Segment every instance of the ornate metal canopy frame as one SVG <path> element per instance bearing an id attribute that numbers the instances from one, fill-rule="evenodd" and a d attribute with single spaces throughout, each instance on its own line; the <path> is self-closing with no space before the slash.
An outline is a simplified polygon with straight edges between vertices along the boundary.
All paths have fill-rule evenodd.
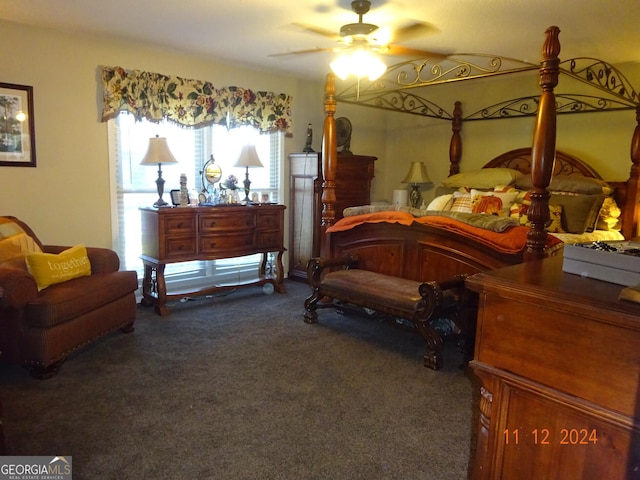
<path id="1" fill-rule="evenodd" d="M 539 72 L 540 65 L 505 57 L 477 54 L 458 54 L 450 56 L 407 61 L 389 67 L 384 76 L 373 82 L 360 80 L 337 93 L 335 101 L 366 106 L 445 120 L 454 120 L 454 111 L 443 107 L 427 97 L 430 87 L 457 82 L 528 72 Z M 640 97 L 624 74 L 614 66 L 602 60 L 586 57 L 580 57 L 560 62 L 560 76 L 567 76 L 587 86 L 585 90 L 593 93 L 571 93 L 556 91 L 556 108 L 558 114 L 598 112 L 635 109 L 640 106 Z M 462 117 L 463 121 L 498 119 L 536 116 L 540 97 L 539 91 L 529 95 L 505 100 L 482 108 Z"/>

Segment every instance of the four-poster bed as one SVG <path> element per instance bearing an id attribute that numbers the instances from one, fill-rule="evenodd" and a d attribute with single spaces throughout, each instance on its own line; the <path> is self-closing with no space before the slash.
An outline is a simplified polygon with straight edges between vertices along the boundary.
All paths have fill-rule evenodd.
<path id="1" fill-rule="evenodd" d="M 345 254 L 358 259 L 357 268 L 387 276 L 445 285 L 455 276 L 466 273 L 465 288 L 478 294 L 477 335 L 471 367 L 480 381 L 479 410 L 473 470 L 473 479 L 506 478 L 567 478 L 578 473 L 590 478 L 636 478 L 640 465 L 638 398 L 640 306 L 619 299 L 620 286 L 562 272 L 562 241 L 572 241 L 551 229 L 558 194 L 575 201 L 584 193 L 558 188 L 576 181 L 598 185 L 592 196 L 611 196 L 619 208 L 619 236 L 626 239 L 637 237 L 640 194 L 640 98 L 622 74 L 611 65 L 592 59 L 559 60 L 558 27 L 548 28 L 539 68 L 541 95 L 511 100 L 482 109 L 463 119 L 459 102 L 451 115 L 431 101 L 419 97 L 415 89 L 426 64 L 418 62 L 413 77 L 402 70 L 396 78 L 406 86 L 387 90 L 384 82 L 342 97 L 337 95 L 333 77 L 328 75 L 325 92 L 324 169 L 322 226 L 322 256 L 334 260 Z M 487 171 L 505 168 L 522 172 L 530 200 L 527 212 L 529 226 L 512 226 L 493 236 L 510 236 L 517 230 L 521 238 L 507 250 L 479 234 L 475 237 L 440 210 L 419 217 L 416 212 L 394 211 L 355 214 L 335 222 L 335 116 L 337 99 L 451 120 L 453 133 L 450 145 L 450 179 L 459 175 L 462 152 L 460 133 L 464 121 L 536 115 L 532 147 L 509 151 L 484 165 Z M 556 149 L 556 114 L 635 109 L 636 124 L 631 141 L 629 179 L 602 183 L 599 174 L 586 163 Z M 578 80 L 602 93 L 597 95 L 557 93 L 560 73 Z M 453 71 L 456 81 L 473 74 L 468 63 L 457 68 L 432 68 L 435 79 Z M 316 300 L 319 292 L 330 295 L 330 288 L 325 289 L 320 274 L 312 278 Z M 360 286 L 360 296 L 386 299 L 383 288 L 371 295 Z M 563 228 L 576 218 L 567 215 L 561 219 Z M 522 64 L 511 72 L 521 72 L 534 67 Z M 348 283 L 339 293 L 350 300 Z M 499 66 L 487 75 L 498 74 Z"/>
<path id="2" fill-rule="evenodd" d="M 325 89 L 325 116 L 323 143 L 324 178 L 322 193 L 321 255 L 326 258 L 347 253 L 358 256 L 367 268 L 399 276 L 421 280 L 442 280 L 460 273 L 474 273 L 549 255 L 547 248 L 549 242 L 545 226 L 549 220 L 549 186 L 555 164 L 555 174 L 577 174 L 601 179 L 596 171 L 577 158 L 556 151 L 556 114 L 636 109 L 636 122 L 640 121 L 640 110 L 638 96 L 622 73 L 604 61 L 582 58 L 560 62 L 559 28 L 551 26 L 547 31 L 540 65 L 492 56 L 480 56 L 488 65 L 482 65 L 463 56 L 451 56 L 432 66 L 432 60 L 406 62 L 389 68 L 388 74 L 380 80 L 365 85 L 361 82 L 337 94 L 334 75 L 328 74 Z M 335 116 L 338 102 L 370 106 L 452 121 L 452 134 L 449 151 L 451 175 L 459 173 L 462 160 L 462 142 L 460 133 L 464 122 L 535 115 L 534 139 L 530 151 L 518 150 L 506 153 L 489 162 L 487 168 L 506 167 L 515 168 L 531 176 L 530 189 L 529 225 L 524 244 L 518 252 L 507 252 L 489 249 L 485 243 L 447 231 L 415 223 L 405 226 L 388 222 L 365 223 L 349 230 L 335 229 L 335 165 L 337 156 Z M 433 85 L 522 73 L 539 70 L 541 93 L 500 102 L 463 117 L 461 102 L 456 102 L 451 113 L 420 93 Z M 626 238 L 636 237 L 638 228 L 640 181 L 640 127 L 636 126 L 631 143 L 630 177 L 625 181 L 606 182 L 614 189 L 613 195 L 621 211 L 621 234 Z M 583 86 L 577 94 L 555 92 L 560 74 L 579 81 Z M 390 253 L 389 247 L 396 248 L 397 252 Z M 588 88 L 596 92 L 583 93 Z"/>
<path id="3" fill-rule="evenodd" d="M 313 292 L 305 303 L 305 322 L 316 323 L 316 309 L 323 305 L 318 301 L 332 298 L 375 310 L 370 291 L 358 284 L 356 273 L 336 287 L 324 269 L 328 264 L 334 270 L 340 268 L 339 258 L 345 258 L 344 266 L 391 277 L 380 279 L 381 285 L 396 278 L 416 282 L 434 282 L 448 284 L 458 278 L 546 257 L 562 255 L 563 242 L 584 241 L 586 237 L 610 240 L 636 237 L 638 230 L 640 187 L 640 100 L 627 79 L 611 65 L 599 60 L 583 58 L 560 62 L 559 28 L 550 26 L 546 32 L 540 65 L 492 56 L 473 56 L 473 61 L 463 56 L 448 57 L 432 65 L 432 60 L 416 60 L 390 67 L 386 76 L 370 84 L 361 82 L 337 94 L 334 75 L 327 75 L 324 106 L 322 207 L 320 261 L 313 259 L 309 262 L 308 275 Z M 522 222 L 524 201 L 489 215 L 428 211 L 407 211 L 357 212 L 337 221 L 336 196 L 337 134 L 335 120 L 338 101 L 386 109 L 451 121 L 449 181 L 461 175 L 462 148 L 461 129 L 467 121 L 536 116 L 532 147 L 509 151 L 489 161 L 480 172 L 507 172 L 514 174 L 514 184 L 526 184 L 525 191 L 503 194 L 526 198 L 526 221 Z M 629 177 L 624 181 L 605 182 L 591 166 L 574 156 L 556 150 L 556 115 L 561 114 L 618 110 L 636 110 L 636 125 L 631 142 L 631 161 Z M 451 113 L 419 92 L 435 85 L 507 75 L 518 75 L 537 70 L 542 93 L 499 102 L 463 117 L 463 103 L 457 100 Z M 578 93 L 555 93 L 560 74 L 580 82 Z M 617 209 L 614 231 L 598 230 L 602 217 L 605 203 L 609 212 Z M 469 195 L 496 197 L 504 195 L 491 187 L 491 193 L 477 191 L 473 185 L 457 186 Z M 464 336 L 473 336 L 473 321 L 459 317 L 454 321 Z M 375 304 L 385 307 L 394 300 L 377 291 Z M 596 184 L 596 191 L 584 192 L 572 184 Z M 511 189 L 511 181 L 497 181 L 487 186 Z M 413 287 L 405 293 L 408 300 L 420 299 Z M 430 328 L 431 318 L 421 317 L 423 330 Z M 439 352 L 433 348 L 426 355 L 435 358 Z M 417 319 L 409 308 L 404 318 Z M 434 335 L 432 331 L 425 337 L 427 344 Z M 515 205 L 517 221 L 510 218 Z M 470 311 L 464 304 L 457 312 Z M 573 227 L 580 218 L 581 229 Z M 588 89 L 595 90 L 596 94 L 584 92 Z M 487 64 L 480 66 L 478 57 Z"/>
<path id="4" fill-rule="evenodd" d="M 515 152 L 516 163 L 511 165 L 531 175 L 531 208 L 529 217 L 531 224 L 523 257 L 540 257 L 545 255 L 546 236 L 545 225 L 549 218 L 548 207 L 548 188 L 556 155 L 556 114 L 563 114 L 626 109 L 636 109 L 636 122 L 640 119 L 638 96 L 625 76 L 612 66 L 599 60 L 580 58 L 560 62 L 558 56 L 560 49 L 557 27 L 547 29 L 541 66 L 509 59 L 485 56 L 492 69 L 482 68 L 466 59 L 452 59 L 449 64 L 436 68 L 426 61 L 405 62 L 396 67 L 390 67 L 388 76 L 367 86 L 357 84 L 336 95 L 335 79 L 332 74 L 328 74 L 325 90 L 325 118 L 323 142 L 324 178 L 322 194 L 323 209 L 322 220 L 322 257 L 338 253 L 333 246 L 333 234 L 326 233 L 335 222 L 336 140 L 335 116 L 337 102 L 343 102 L 382 108 L 451 121 L 453 134 L 450 143 L 450 174 L 459 173 L 462 154 L 462 143 L 460 132 L 464 122 L 535 115 L 534 137 L 530 157 L 531 166 L 518 163 L 522 152 Z M 457 101 L 451 114 L 427 98 L 419 96 L 419 86 L 428 87 L 452 81 L 472 80 L 501 75 L 515 74 L 539 69 L 542 94 L 523 97 L 500 102 L 463 117 L 461 103 Z M 625 181 L 606 182 L 614 188 L 614 196 L 622 212 L 621 233 L 626 239 L 637 236 L 639 210 L 638 206 L 640 175 L 640 128 L 636 126 L 631 143 L 631 161 L 629 178 Z M 560 74 L 579 81 L 596 92 L 572 94 L 554 92 Z M 580 174 L 601 178 L 594 170 L 580 164 L 577 168 Z M 494 167 L 510 163 L 508 155 L 488 163 L 485 167 Z M 474 258 L 476 253 L 461 247 L 461 256 Z M 433 75 L 424 80 L 425 70 L 429 70 Z M 577 159 L 570 158 L 568 162 L 572 169 Z M 556 174 L 564 172 L 556 168 Z M 344 244 L 344 233 L 340 242 Z"/>

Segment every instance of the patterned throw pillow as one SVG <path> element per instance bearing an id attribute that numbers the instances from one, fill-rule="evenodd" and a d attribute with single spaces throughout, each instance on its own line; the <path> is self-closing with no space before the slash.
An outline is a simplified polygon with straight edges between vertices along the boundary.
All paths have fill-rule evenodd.
<path id="1" fill-rule="evenodd" d="M 549 211 L 550 217 L 546 225 L 546 231 L 550 233 L 566 233 L 562 225 L 562 205 L 549 205 Z M 526 195 L 523 202 L 513 204 L 510 210 L 510 216 L 519 220 L 519 224 L 525 226 L 530 226 L 530 222 L 527 215 L 530 202 L 530 197 Z"/>
<path id="2" fill-rule="evenodd" d="M 33 238 L 26 234 L 24 230 L 16 223 L 12 219 L 5 217 L 0 217 L 0 263 L 14 259 L 24 257 L 26 253 L 41 252 L 40 248 Z"/>
<path id="3" fill-rule="evenodd" d="M 0 263 L 16 258 L 24 257 L 26 253 L 41 252 L 41 250 L 32 238 L 23 232 L 11 236 L 0 241 Z"/>
<path id="4" fill-rule="evenodd" d="M 465 192 L 457 192 L 459 191 L 453 193 L 453 202 L 450 208 L 450 211 L 455 212 L 472 213 L 472 198 L 471 193 Z"/>
<path id="5" fill-rule="evenodd" d="M 490 214 L 501 216 L 509 216 L 510 212 L 510 208 L 516 198 L 517 194 L 517 191 L 505 192 L 498 192 L 496 191 L 484 192 L 476 190 L 471 190 L 472 198 L 472 212 Z"/>

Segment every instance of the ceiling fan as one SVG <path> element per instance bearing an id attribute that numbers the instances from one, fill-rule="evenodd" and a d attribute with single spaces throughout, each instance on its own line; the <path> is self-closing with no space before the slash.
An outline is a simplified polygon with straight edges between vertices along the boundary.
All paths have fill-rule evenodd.
<path id="1" fill-rule="evenodd" d="M 371 9 L 371 2 L 367 0 L 355 0 L 351 2 L 351 9 L 359 16 L 358 23 L 350 23 L 342 26 L 337 34 L 322 28 L 300 24 L 294 24 L 308 31 L 339 41 L 339 46 L 331 48 L 317 48 L 274 54 L 270 56 L 296 55 L 323 52 L 337 52 L 359 47 L 365 47 L 376 53 L 401 56 L 416 57 L 444 57 L 444 54 L 406 47 L 397 44 L 422 36 L 433 33 L 437 30 L 426 22 L 417 22 L 392 32 L 387 28 L 363 22 L 363 16 Z"/>

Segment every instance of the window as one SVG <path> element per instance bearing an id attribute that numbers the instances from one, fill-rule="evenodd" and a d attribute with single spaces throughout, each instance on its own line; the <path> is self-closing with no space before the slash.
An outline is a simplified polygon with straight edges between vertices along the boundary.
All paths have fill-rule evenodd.
<path id="1" fill-rule="evenodd" d="M 170 203 L 170 190 L 179 188 L 179 178 L 182 173 L 186 174 L 190 196 L 196 197 L 203 188 L 201 172 L 203 166 L 212 154 L 216 162 L 222 169 L 222 181 L 232 174 L 239 178 L 240 188 L 245 177 L 245 168 L 233 167 L 242 146 L 247 143 L 254 144 L 264 168 L 250 169 L 251 191 L 269 192 L 273 201 L 278 202 L 281 197 L 280 169 L 282 154 L 282 133 L 261 134 L 254 128 L 242 127 L 229 130 L 225 127 L 216 125 L 198 129 L 188 129 L 166 122 L 158 124 L 145 121 L 135 121 L 132 115 L 121 113 L 116 119 L 109 121 L 112 163 L 116 178 L 117 232 L 114 248 L 118 253 L 124 268 L 137 271 L 141 280 L 143 273 L 141 254 L 141 228 L 139 207 L 150 206 L 158 199 L 156 183 L 158 168 L 139 164 L 146 152 L 149 138 L 158 135 L 166 138 L 170 149 L 178 163 L 162 166 L 162 176 L 165 180 L 163 199 Z M 248 257 L 210 261 L 186 262 L 166 265 L 165 275 L 168 285 L 175 284 L 185 287 L 196 286 L 203 283 L 241 282 L 256 275 L 261 256 L 253 255 Z"/>

